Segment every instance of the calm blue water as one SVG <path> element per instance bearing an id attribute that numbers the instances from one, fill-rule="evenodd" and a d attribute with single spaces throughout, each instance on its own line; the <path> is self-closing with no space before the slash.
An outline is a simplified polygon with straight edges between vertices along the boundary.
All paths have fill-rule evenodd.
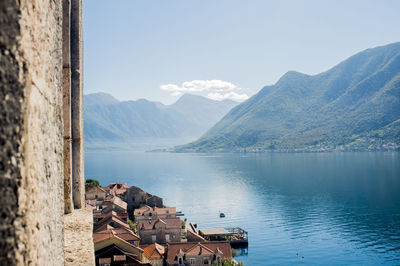
<path id="1" fill-rule="evenodd" d="M 249 231 L 249 247 L 237 259 L 242 261 L 247 265 L 291 265 L 295 264 L 314 265 L 400 265 L 400 153 L 324 153 L 290 154 L 218 154 L 214 155 L 196 154 L 144 153 L 107 151 L 87 151 L 85 157 L 86 177 L 98 179 L 103 185 L 117 181 L 138 186 L 149 192 L 163 197 L 165 205 L 176 206 L 191 221 L 198 222 L 199 228 L 210 227 L 240 226 Z M 219 209 L 226 214 L 226 218 L 219 218 Z"/>

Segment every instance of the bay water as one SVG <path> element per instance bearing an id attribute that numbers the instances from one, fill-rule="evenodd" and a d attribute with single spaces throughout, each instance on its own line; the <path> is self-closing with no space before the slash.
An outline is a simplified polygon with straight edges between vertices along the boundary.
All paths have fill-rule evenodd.
<path id="1" fill-rule="evenodd" d="M 182 211 L 187 219 L 198 224 L 198 228 L 213 227 L 241 227 L 249 232 L 249 247 L 238 251 L 240 255 L 234 258 L 248 265 L 400 265 L 400 152 L 280 153 L 256 154 L 195 154 L 153 153 L 122 151 L 87 150 L 85 154 L 85 177 L 99 180 L 102 185 L 117 182 L 138 186 L 150 193 L 162 197 L 166 206 L 176 206 L 178 211 Z M 220 211 L 225 213 L 225 218 L 218 217 Z"/>

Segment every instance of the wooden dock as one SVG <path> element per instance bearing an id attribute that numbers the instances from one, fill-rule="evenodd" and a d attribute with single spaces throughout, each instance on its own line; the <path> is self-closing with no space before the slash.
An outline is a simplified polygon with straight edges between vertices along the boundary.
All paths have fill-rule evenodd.
<path id="1" fill-rule="evenodd" d="M 247 246 L 248 244 L 248 232 L 243 229 L 239 227 L 234 227 L 230 228 L 204 228 L 199 230 L 199 234 L 204 238 L 209 241 L 229 241 L 231 245 L 232 246 Z"/>

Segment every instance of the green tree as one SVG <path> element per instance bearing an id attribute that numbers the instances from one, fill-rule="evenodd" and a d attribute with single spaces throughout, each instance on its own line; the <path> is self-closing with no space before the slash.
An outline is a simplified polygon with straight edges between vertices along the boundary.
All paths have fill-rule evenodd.
<path id="1" fill-rule="evenodd" d="M 85 189 L 87 190 L 92 187 L 96 186 L 99 187 L 100 185 L 99 181 L 94 179 L 87 179 L 85 182 Z"/>
<path id="2" fill-rule="evenodd" d="M 239 261 L 239 262 L 234 261 L 236 260 L 230 259 L 225 259 L 223 260 L 219 260 L 211 265 L 216 266 L 244 266 L 244 263 Z"/>
<path id="3" fill-rule="evenodd" d="M 137 224 L 133 222 L 133 221 L 128 218 L 128 223 L 130 227 L 131 230 L 135 233 L 136 233 L 137 225 Z"/>

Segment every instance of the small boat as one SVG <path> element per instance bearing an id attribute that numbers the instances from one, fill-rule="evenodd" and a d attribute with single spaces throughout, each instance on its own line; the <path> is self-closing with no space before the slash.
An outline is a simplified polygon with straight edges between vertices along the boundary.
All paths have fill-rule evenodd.
<path id="1" fill-rule="evenodd" d="M 184 216 L 184 213 L 180 212 L 182 211 L 177 211 L 176 214 L 176 216 Z"/>
<path id="2" fill-rule="evenodd" d="M 219 214 L 220 218 L 224 218 L 225 216 L 226 215 L 222 212 L 220 212 L 220 216 Z"/>

